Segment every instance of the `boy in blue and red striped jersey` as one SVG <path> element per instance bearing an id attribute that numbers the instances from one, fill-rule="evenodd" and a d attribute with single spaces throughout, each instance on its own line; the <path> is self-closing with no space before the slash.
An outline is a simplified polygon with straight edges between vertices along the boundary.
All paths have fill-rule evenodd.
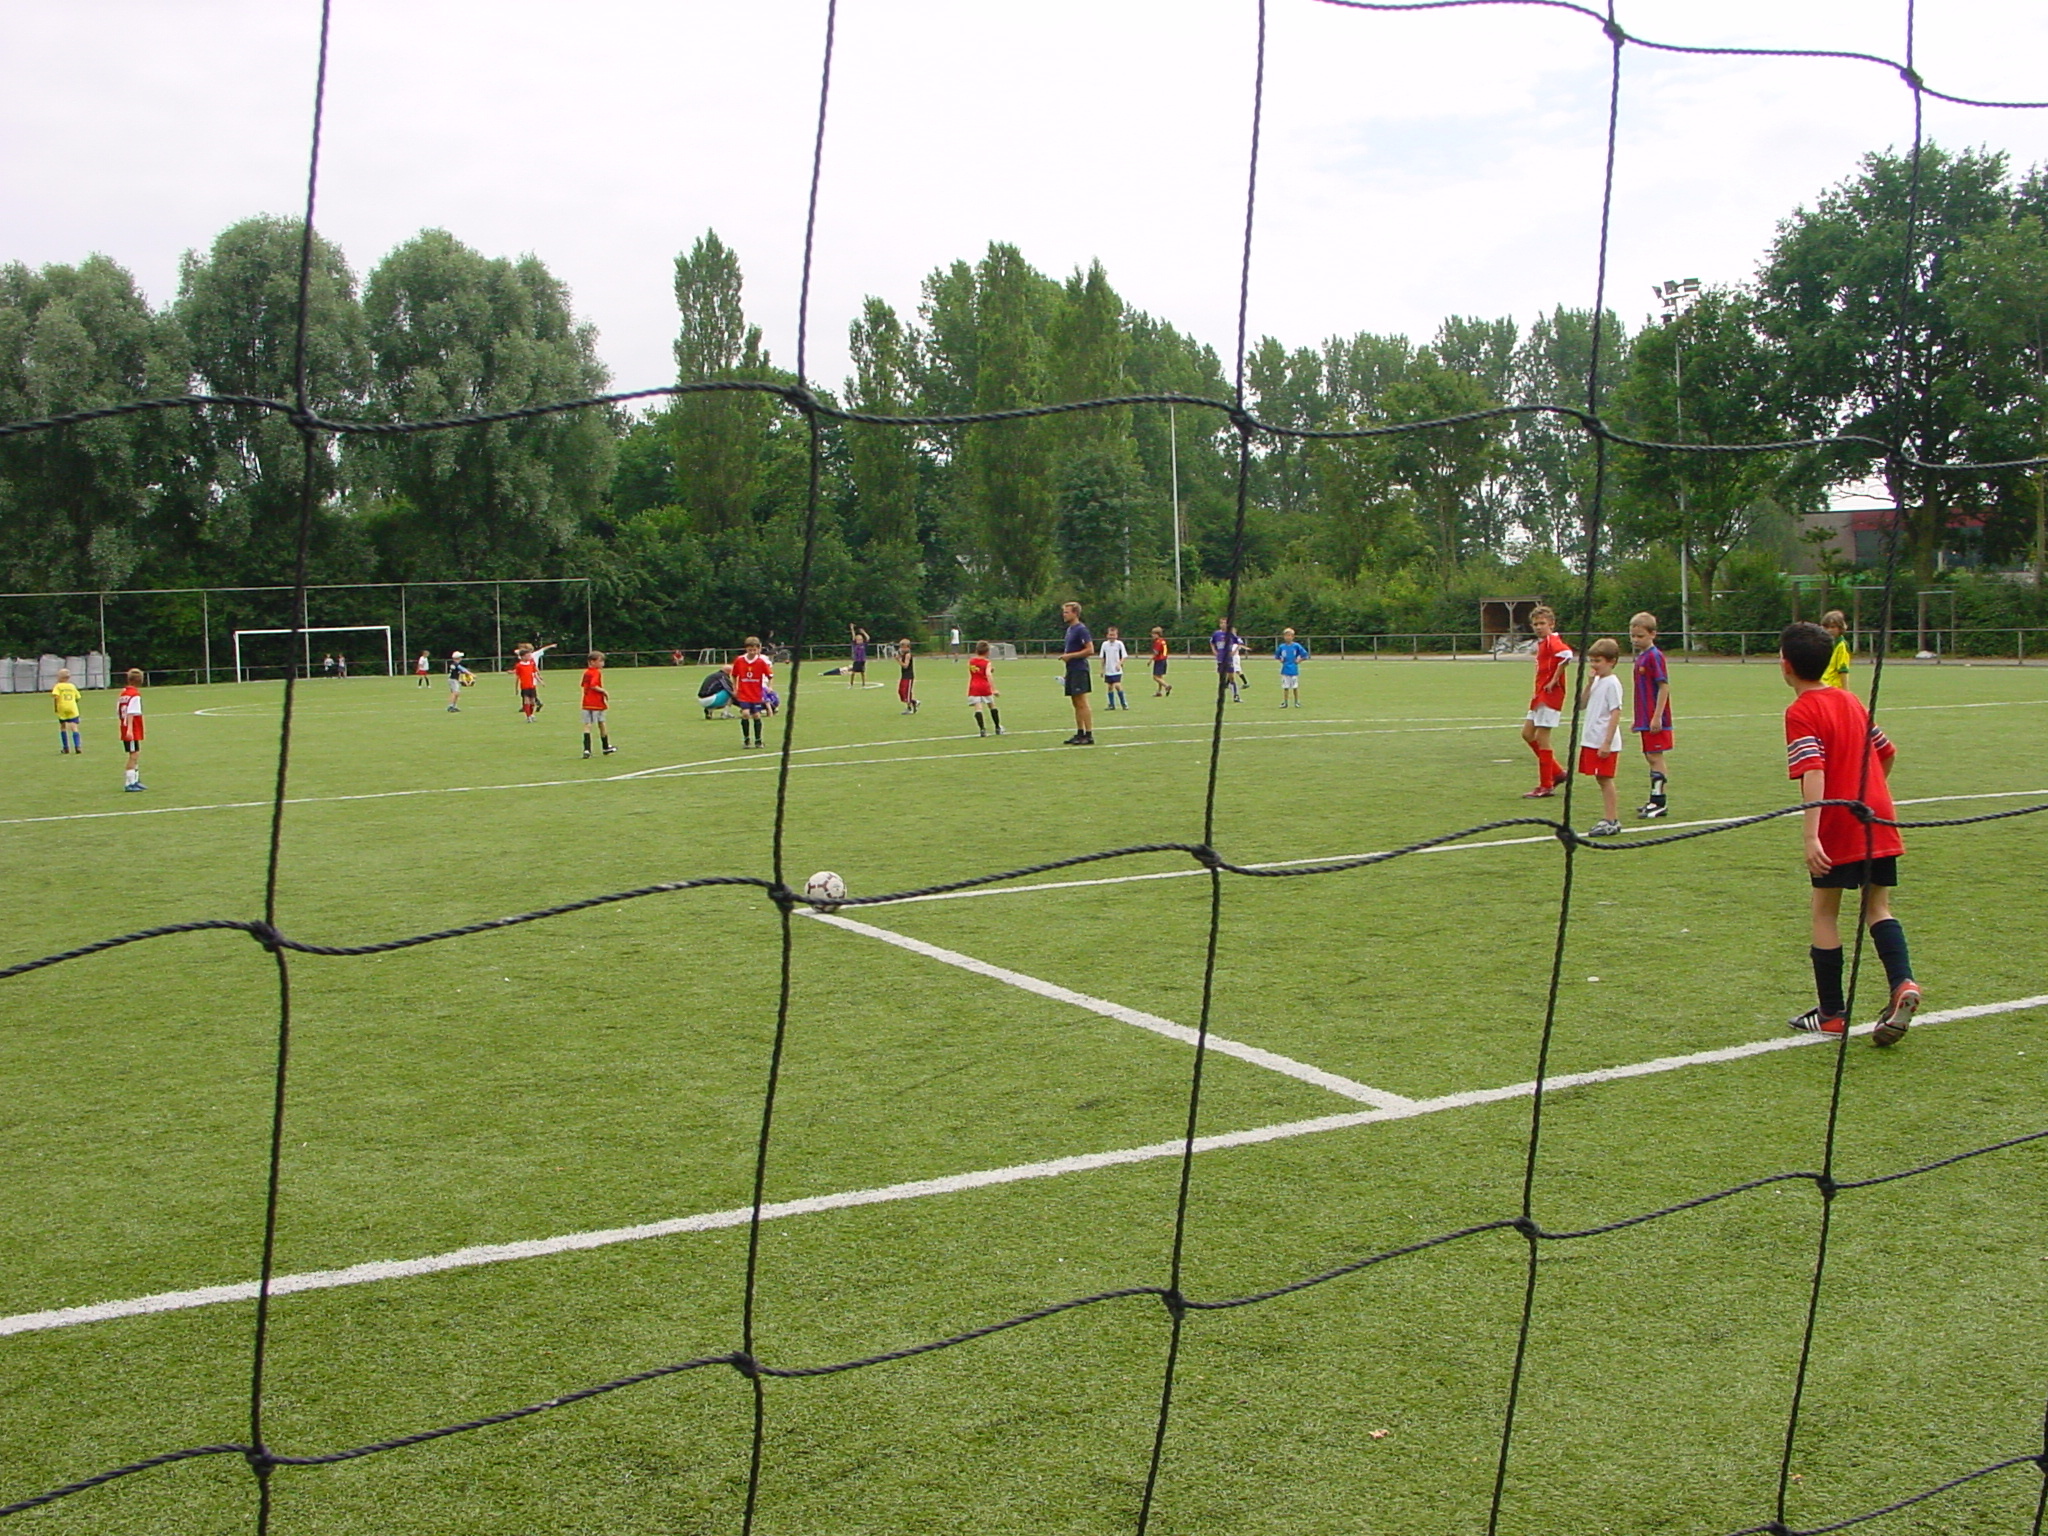
<path id="1" fill-rule="evenodd" d="M 1668 809 L 1668 779 L 1665 770 L 1665 755 L 1673 746 L 1667 660 L 1657 644 L 1658 627 L 1655 615 L 1640 611 L 1630 619 L 1630 639 L 1636 653 L 1633 671 L 1633 729 L 1651 774 L 1649 799 L 1637 814 L 1642 819 L 1664 818 Z"/>
<path id="2" fill-rule="evenodd" d="M 1805 859 L 1812 889 L 1811 958 L 1818 996 L 1817 1007 L 1789 1021 L 1792 1029 L 1840 1036 L 1847 1031 L 1843 986 L 1843 951 L 1838 922 L 1842 891 L 1859 888 L 1871 941 L 1885 969 L 1891 997 L 1872 1028 L 1873 1043 L 1888 1047 L 1903 1038 L 1921 1001 L 1902 926 L 1889 912 L 1889 890 L 1897 884 L 1897 860 L 1905 849 L 1897 828 L 1874 821 L 1866 824 L 1848 807 L 1816 804 L 1827 799 L 1860 800 L 1877 819 L 1896 817 L 1886 778 L 1897 751 L 1852 692 L 1824 684 L 1835 642 L 1825 629 L 1813 623 L 1794 623 L 1781 636 L 1781 671 L 1797 697 L 1785 712 L 1788 774 L 1800 783 L 1804 812 Z"/>

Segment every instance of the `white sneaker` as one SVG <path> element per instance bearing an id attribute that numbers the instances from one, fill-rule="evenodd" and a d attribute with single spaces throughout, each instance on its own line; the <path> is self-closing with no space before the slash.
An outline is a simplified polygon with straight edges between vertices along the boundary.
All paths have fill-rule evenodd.
<path id="1" fill-rule="evenodd" d="M 1606 837 L 1618 835 L 1622 830 L 1622 824 L 1616 820 L 1601 820 L 1594 825 L 1586 835 L 1590 837 Z"/>

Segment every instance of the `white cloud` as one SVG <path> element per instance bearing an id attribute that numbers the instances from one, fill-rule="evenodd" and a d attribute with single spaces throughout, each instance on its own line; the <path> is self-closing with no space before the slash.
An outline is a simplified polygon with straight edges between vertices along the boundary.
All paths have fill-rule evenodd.
<path id="1" fill-rule="evenodd" d="M 336 0 L 320 222 L 363 272 L 416 229 L 437 224 L 493 255 L 533 250 L 569 283 L 622 388 L 668 381 L 673 256 L 712 226 L 743 256 L 750 306 L 779 362 L 794 363 L 795 306 L 824 11 L 822 0 L 745 7 L 596 0 L 572 8 L 535 0 Z M 843 376 L 845 324 L 869 292 L 911 311 L 926 271 L 1008 239 L 1056 275 L 1099 256 L 1126 298 L 1228 351 L 1235 331 L 1255 12 L 1248 0 L 1042 0 L 1027 9 L 912 0 L 843 0 L 818 235 L 811 373 L 831 385 Z M 1297 345 L 1363 329 L 1427 335 L 1446 313 L 1531 315 L 1592 298 L 1610 47 L 1597 24 L 1562 9 L 1511 6 L 1391 15 L 1273 0 L 1250 325 Z M 250 212 L 294 213 L 302 203 L 317 7 L 311 0 L 75 0 L 16 10 L 0 77 L 0 202 L 10 210 L 2 258 L 44 264 L 102 250 L 130 266 L 158 301 L 174 292 L 177 256 Z M 1910 140 L 1911 96 L 1885 68 L 1853 62 L 1683 58 L 1626 47 L 1608 299 L 1633 326 L 1650 308 L 1648 284 L 1675 275 L 1734 282 L 1750 274 L 1780 218 L 1853 170 L 1860 153 Z M 1903 52 L 1903 7 L 1858 1 L 1623 0 L 1620 20 L 1633 35 L 1662 41 Z M 1929 81 L 1965 95 L 2048 95 L 2048 14 L 2018 0 L 1921 0 L 1919 64 Z M 1935 104 L 1927 127 L 1941 141 L 2006 147 L 2021 166 L 2048 159 L 2048 113 L 1965 111 Z"/>

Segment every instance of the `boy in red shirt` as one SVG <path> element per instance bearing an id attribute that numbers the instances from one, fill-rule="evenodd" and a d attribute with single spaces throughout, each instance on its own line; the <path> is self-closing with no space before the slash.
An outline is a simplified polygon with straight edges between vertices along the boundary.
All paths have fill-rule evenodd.
<path id="1" fill-rule="evenodd" d="M 521 712 L 530 724 L 541 707 L 539 698 L 540 674 L 539 658 L 530 644 L 523 643 L 516 647 L 513 671 L 519 693 Z"/>
<path id="2" fill-rule="evenodd" d="M 140 692 L 145 676 L 140 669 L 130 669 L 126 674 L 126 683 L 117 700 L 117 725 L 122 746 L 127 755 L 124 773 L 124 792 L 138 792 L 146 789 L 139 779 L 139 754 L 144 738 L 143 704 Z"/>
<path id="3" fill-rule="evenodd" d="M 1000 713 L 994 702 L 1000 692 L 993 687 L 990 643 L 984 639 L 976 642 L 969 666 L 967 689 L 969 703 L 980 735 L 986 737 L 988 732 L 982 716 L 985 709 L 998 737 L 1005 734 L 1000 723 Z"/>
<path id="4" fill-rule="evenodd" d="M 1891 994 L 1872 1031 L 1873 1044 L 1888 1047 L 1903 1038 L 1921 1001 L 1902 927 L 1889 911 L 1889 890 L 1897 884 L 1897 862 L 1904 844 L 1896 827 L 1862 821 L 1847 807 L 1815 804 L 1826 799 L 1859 800 L 1879 819 L 1896 816 L 1886 777 L 1896 750 L 1853 693 L 1823 684 L 1836 642 L 1819 624 L 1794 623 L 1781 636 L 1781 671 L 1797 697 L 1784 713 L 1789 775 L 1800 783 L 1804 812 L 1805 860 L 1812 888 L 1811 958 L 1819 1004 L 1788 1022 L 1794 1030 L 1840 1035 L 1847 1031 L 1843 986 L 1843 951 L 1838 922 L 1842 891 L 1861 888 L 1863 913 L 1873 945 L 1885 969 Z"/>
<path id="5" fill-rule="evenodd" d="M 1151 632 L 1152 674 L 1155 680 L 1155 698 L 1171 695 L 1172 685 L 1166 681 L 1169 658 L 1169 646 L 1160 627 L 1154 627 Z"/>
<path id="6" fill-rule="evenodd" d="M 733 681 L 733 699 L 740 711 L 743 747 L 762 747 L 762 720 L 768 709 L 764 688 L 773 675 L 773 663 L 763 653 L 759 637 L 750 636 L 745 639 L 745 652 L 733 661 L 728 669 Z"/>
<path id="7" fill-rule="evenodd" d="M 606 728 L 606 713 L 608 706 L 608 694 L 603 684 L 604 653 L 594 651 L 589 654 L 586 668 L 581 676 L 583 734 L 582 755 L 585 760 L 591 757 L 591 728 L 595 725 L 604 755 L 612 755 L 615 749 L 609 740 Z"/>
<path id="8" fill-rule="evenodd" d="M 1568 775 L 1556 759 L 1550 745 L 1550 732 L 1559 724 L 1565 700 L 1566 669 L 1575 657 L 1569 646 L 1555 632 L 1556 617 L 1553 609 L 1541 604 L 1531 611 L 1530 622 L 1537 639 L 1535 654 L 1535 687 L 1521 734 L 1539 762 L 1539 784 L 1522 798 L 1549 798 Z"/>

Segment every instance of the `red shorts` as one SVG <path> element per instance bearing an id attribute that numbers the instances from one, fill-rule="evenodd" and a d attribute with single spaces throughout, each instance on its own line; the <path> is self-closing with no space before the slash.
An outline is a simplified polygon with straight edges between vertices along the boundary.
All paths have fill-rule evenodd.
<path id="1" fill-rule="evenodd" d="M 1582 745 L 1579 753 L 1578 770 L 1580 774 L 1600 778 L 1611 778 L 1616 775 L 1619 753 L 1601 754 L 1594 747 Z"/>
<path id="2" fill-rule="evenodd" d="M 899 700 L 908 703 L 913 695 L 914 679 L 906 677 L 899 680 Z"/>
<path id="3" fill-rule="evenodd" d="M 129 728 L 122 730 L 120 734 L 120 739 L 124 747 L 132 747 L 139 746 L 144 740 L 144 729 L 141 722 L 137 721 Z"/>
<path id="4" fill-rule="evenodd" d="M 1637 732 L 1641 750 L 1646 754 L 1659 753 L 1672 750 L 1673 744 L 1673 732 L 1669 729 Z"/>

